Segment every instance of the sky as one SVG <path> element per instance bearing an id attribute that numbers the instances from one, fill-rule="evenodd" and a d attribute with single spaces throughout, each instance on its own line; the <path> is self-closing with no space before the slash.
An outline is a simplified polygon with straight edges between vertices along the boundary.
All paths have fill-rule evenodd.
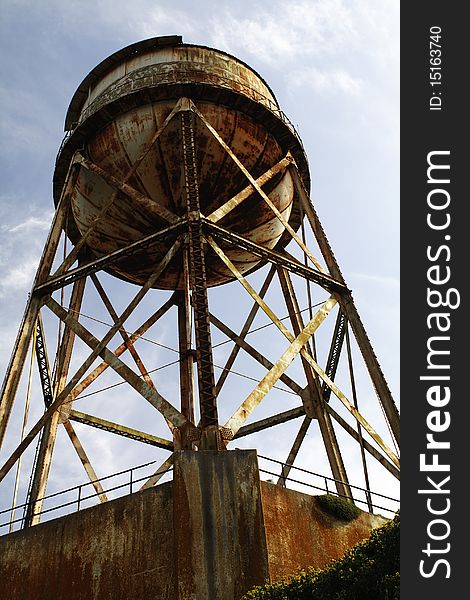
<path id="1" fill-rule="evenodd" d="M 76 88 L 89 71 L 110 54 L 141 39 L 163 35 L 182 35 L 184 42 L 210 46 L 227 52 L 249 64 L 266 80 L 302 139 L 310 165 L 313 201 L 394 396 L 399 405 L 399 3 L 390 0 L 321 0 L 212 2 L 124 0 L 3 0 L 0 6 L 0 244 L 0 378 L 4 374 L 53 213 L 52 180 L 55 158 L 64 134 L 63 127 L 67 107 Z M 75 425 L 100 477 L 151 460 L 162 460 L 167 456 L 136 444 Z M 76 407 L 148 431 L 155 417 L 128 397 L 120 386 L 111 398 L 115 416 L 100 394 Z M 51 473 L 48 491 L 54 491 L 86 481 L 86 476 L 62 431 L 56 446 L 57 467 Z M 237 447 L 257 447 L 260 454 L 285 460 L 299 424 L 290 425 L 245 439 Z M 328 466 L 320 454 L 322 444 L 316 429 L 311 429 L 298 465 L 328 475 Z M 12 432 L 0 454 L 2 464 L 18 442 L 25 394 L 23 383 L 11 421 Z M 143 351 L 148 369 L 174 361 L 175 354 L 155 344 Z M 216 290 L 211 305 L 219 316 L 230 310 L 234 284 Z M 268 343 L 274 361 L 287 345 L 273 335 L 270 328 L 253 335 L 252 342 Z M 381 470 L 375 473 L 375 490 L 398 497 L 397 481 Z M 253 382 L 239 377 L 231 384 L 228 403 L 238 401 L 255 386 Z M 157 385 L 170 398 L 178 391 L 177 370 L 169 368 Z M 169 318 L 151 338 L 171 347 L 174 324 Z M 275 389 L 272 405 L 280 411 L 298 404 L 295 398 Z M 10 506 L 13 472 L 5 481 L 2 507 Z M 33 394 L 29 426 L 40 416 L 41 400 Z M 356 457 L 351 460 L 351 483 L 363 484 Z M 103 280 L 121 301 L 120 283 L 107 276 Z M 374 395 L 363 391 L 373 419 L 377 405 Z M 231 346 L 225 343 L 214 357 L 220 366 Z M 29 457 L 25 454 L 20 491 L 25 489 Z M 251 368 L 243 358 L 237 368 L 245 374 Z M 284 317 L 279 298 L 273 296 L 270 301 Z M 347 455 L 353 452 L 350 440 L 341 438 Z M 113 385 L 118 379 L 108 375 L 100 385 Z M 77 360 L 86 356 L 85 349 L 77 345 Z M 248 299 L 242 299 L 236 307 L 250 309 Z M 253 367 L 252 376 L 260 377 L 265 373 Z M 215 344 L 226 339 L 214 332 Z M 383 422 L 376 428 L 386 438 Z M 259 284 L 261 273 L 252 280 Z"/>

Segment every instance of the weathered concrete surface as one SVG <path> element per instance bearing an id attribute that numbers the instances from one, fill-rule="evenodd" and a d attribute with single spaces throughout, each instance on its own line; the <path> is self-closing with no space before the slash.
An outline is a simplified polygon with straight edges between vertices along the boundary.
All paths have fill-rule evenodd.
<path id="1" fill-rule="evenodd" d="M 359 517 L 348 523 L 336 519 L 322 510 L 314 497 L 265 482 L 261 482 L 261 489 L 268 554 L 270 577 L 273 582 L 311 566 L 322 568 L 333 560 L 341 557 L 350 547 L 369 536 L 372 529 L 383 525 L 387 520 L 380 516 L 363 512 Z"/>
<path id="2" fill-rule="evenodd" d="M 182 451 L 175 453 L 174 470 L 175 553 L 177 570 L 178 592 L 177 600 L 238 600 L 248 589 L 268 579 L 268 558 L 263 522 L 259 476 L 256 451 L 237 451 L 227 452 L 198 451 Z"/>
<path id="3" fill-rule="evenodd" d="M 275 581 L 310 565 L 321 567 L 341 556 L 349 547 L 370 534 L 371 529 L 384 523 L 385 519 L 364 513 L 350 523 L 338 521 L 321 510 L 314 497 L 260 481 L 255 451 L 201 452 L 182 451 L 175 454 L 174 481 L 20 531 L 0 537 L 0 598 L 14 600 L 238 600 L 247 589 L 268 579 Z"/>
<path id="4" fill-rule="evenodd" d="M 174 600 L 173 583 L 172 497 L 171 482 L 132 496 L 122 498 L 41 524 L 26 530 L 0 537 L 0 597 L 12 600 L 92 600 L 143 599 Z"/>

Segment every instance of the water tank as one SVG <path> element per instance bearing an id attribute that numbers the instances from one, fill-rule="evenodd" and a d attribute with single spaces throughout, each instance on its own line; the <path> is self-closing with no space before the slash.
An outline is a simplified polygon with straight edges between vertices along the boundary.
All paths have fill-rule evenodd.
<path id="1" fill-rule="evenodd" d="M 134 162 L 181 97 L 190 98 L 252 175 L 257 178 L 290 151 L 294 157 L 308 191 L 309 183 L 307 160 L 299 137 L 279 106 L 269 86 L 253 69 L 234 57 L 212 48 L 182 43 L 181 36 L 165 36 L 138 42 L 111 55 L 90 72 L 74 94 L 67 113 L 65 128 L 67 134 L 58 155 L 54 177 L 54 200 L 58 202 L 75 152 L 79 149 L 82 154 L 121 181 L 125 180 Z M 186 211 L 182 193 L 182 144 L 180 118 L 172 119 L 128 183 L 139 192 L 183 218 Z M 249 184 L 245 176 L 200 120 L 195 118 L 195 144 L 201 211 L 206 216 Z M 167 222 L 133 202 L 120 191 L 103 219 L 97 223 L 86 244 L 93 257 L 100 257 L 167 226 Z M 283 225 L 257 193 L 252 196 L 220 221 L 220 225 L 271 249 L 285 246 L 290 238 Z M 75 242 L 86 232 L 114 190 L 102 177 L 81 167 L 71 192 L 71 208 L 66 227 L 69 238 Z M 108 272 L 127 281 L 142 284 L 172 244 L 168 239 L 108 266 Z M 275 176 L 263 189 L 296 231 L 300 225 L 300 209 L 290 172 Z M 209 247 L 206 256 L 207 284 L 211 286 L 228 282 L 234 277 Z M 165 289 L 179 289 L 182 285 L 182 256 L 180 250 L 154 286 Z M 225 247 L 227 254 L 242 273 L 250 272 L 264 264 L 258 257 L 241 249 Z"/>

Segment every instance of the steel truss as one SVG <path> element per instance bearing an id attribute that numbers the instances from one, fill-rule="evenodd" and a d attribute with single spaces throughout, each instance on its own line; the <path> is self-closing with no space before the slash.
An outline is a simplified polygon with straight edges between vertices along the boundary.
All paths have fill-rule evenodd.
<path id="1" fill-rule="evenodd" d="M 63 426 L 102 502 L 107 499 L 73 426 L 74 421 L 169 451 L 170 455 L 142 488 L 151 487 L 172 466 L 172 451 L 183 448 L 223 450 L 236 439 L 300 418 L 301 424 L 285 462 L 292 466 L 313 421 L 317 422 L 339 495 L 353 498 L 333 421 L 359 444 L 368 485 L 366 457 L 371 457 L 399 478 L 399 458 L 360 412 L 352 368 L 350 338 L 355 339 L 395 444 L 399 443 L 399 415 L 376 356 L 313 205 L 305 189 L 293 157 L 289 153 L 256 180 L 189 98 L 181 98 L 150 140 L 122 181 L 78 152 L 73 159 L 29 297 L 2 388 L 0 408 L 0 446 L 4 438 L 30 346 L 37 355 L 45 411 L 0 468 L 0 483 L 39 433 L 39 449 L 31 480 L 30 505 L 25 521 L 26 527 L 39 521 L 58 426 Z M 170 440 L 76 410 L 73 403 L 110 367 L 156 409 L 168 424 Z M 186 211 L 181 218 L 134 189 L 128 182 L 172 119 L 179 119 L 182 142 L 182 174 Z M 197 121 L 204 126 L 246 177 L 246 186 L 213 213 L 204 216 L 200 210 L 194 130 Z M 98 221 L 103 219 L 119 193 L 162 219 L 167 227 L 104 256 L 93 257 L 86 243 Z M 180 369 L 180 403 L 168 400 L 159 391 L 134 344 L 173 307 L 177 308 L 178 353 Z M 61 237 L 70 209 L 71 193 L 80 169 L 90 170 L 109 184 L 114 190 L 102 208 L 98 218 L 78 240 L 53 273 Z M 305 259 L 304 264 L 283 249 L 270 250 L 224 227 L 224 217 L 255 193 L 280 220 Z M 151 247 L 163 239 L 172 246 L 120 316 L 96 274 L 123 258 Z M 252 308 L 238 334 L 210 311 L 205 265 L 207 252 L 215 253 L 253 300 Z M 239 353 L 248 355 L 267 371 L 225 424 L 219 423 L 218 398 Z M 289 172 L 295 185 L 296 201 L 300 203 L 325 265 L 307 246 L 275 206 L 262 187 L 276 175 Z M 181 257 L 184 285 L 131 334 L 123 326 L 174 258 Z M 262 311 L 285 338 L 286 349 L 275 363 L 246 339 L 258 312 Z M 100 340 L 78 320 L 84 292 L 91 282 L 113 322 Z M 246 250 L 272 266 L 258 294 L 229 258 L 226 249 L 233 247 Z M 299 397 L 299 406 L 252 422 L 247 421 L 275 384 L 282 384 Z M 293 279 L 297 277 L 326 291 L 324 302 L 304 323 Z M 54 377 L 49 368 L 41 313 L 47 308 L 64 327 L 57 349 Z M 325 368 L 318 364 L 314 334 L 336 309 L 337 314 Z M 215 377 L 211 328 L 216 328 L 234 345 L 217 382 Z M 335 378 L 346 339 L 353 401 L 336 385 Z M 263 298 L 274 286 L 284 299 L 291 329 L 280 319 Z M 73 375 L 69 372 L 76 337 L 92 350 Z M 300 384 L 285 372 L 294 360 L 300 360 L 306 383 Z M 72 291 L 67 308 L 52 297 L 55 291 L 71 285 Z M 124 341 L 113 351 L 107 347 L 117 332 Z M 335 402 L 349 413 L 352 425 L 332 407 Z M 127 351 L 137 367 L 137 373 L 120 358 Z M 290 470 L 286 464 L 277 483 L 284 486 Z M 103 361 L 89 371 L 98 357 Z M 201 419 L 196 422 L 196 405 Z M 193 373 L 197 373 L 197 394 Z"/>

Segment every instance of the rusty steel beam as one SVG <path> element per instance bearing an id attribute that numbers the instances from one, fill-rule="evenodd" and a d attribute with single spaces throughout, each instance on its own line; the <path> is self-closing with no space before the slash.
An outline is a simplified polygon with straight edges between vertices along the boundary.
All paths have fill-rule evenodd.
<path id="1" fill-rule="evenodd" d="M 339 360 L 344 339 L 345 331 L 347 327 L 347 322 L 343 312 L 339 310 L 331 342 L 330 349 L 325 369 L 325 371 L 330 379 L 334 380 L 336 373 Z M 331 395 L 331 390 L 323 381 L 322 388 L 323 399 L 328 402 Z"/>
<path id="2" fill-rule="evenodd" d="M 163 305 L 132 334 L 130 335 L 129 339 L 132 344 L 160 319 L 175 303 L 176 293 L 174 293 Z M 103 362 L 98 366 L 70 392 L 68 399 L 64 403 L 63 408 L 69 405 L 110 366 L 105 362 Z M 118 357 L 122 355 L 128 348 L 127 343 L 122 343 L 115 349 L 114 354 Z"/>
<path id="3" fill-rule="evenodd" d="M 179 217 L 163 206 L 150 198 L 139 192 L 134 188 L 128 184 L 120 180 L 92 161 L 84 157 L 81 153 L 77 152 L 73 161 L 87 170 L 97 175 L 107 183 L 118 191 L 120 191 L 127 196 L 138 206 L 142 208 L 147 212 L 156 216 L 168 223 L 173 224 L 179 220 Z"/>
<path id="4" fill-rule="evenodd" d="M 105 217 L 108 211 L 118 196 L 118 192 L 116 189 L 109 197 L 107 201 L 102 206 L 100 211 L 89 228 L 85 232 L 75 244 L 72 250 L 59 267 L 54 274 L 55 277 L 62 275 L 68 271 L 77 258 L 80 250 L 86 242 L 98 223 Z M 141 163 L 145 158 L 150 150 L 173 117 L 177 114 L 181 106 L 181 101 L 179 100 L 164 121 L 162 125 L 152 136 L 144 148 L 142 153 L 133 164 L 124 178 L 122 183 L 126 184 L 129 180 L 136 172 Z M 69 184 L 69 175 L 67 175 L 66 186 Z M 71 165 L 73 167 L 73 158 Z"/>
<path id="5" fill-rule="evenodd" d="M 190 275 L 194 313 L 197 354 L 197 368 L 199 400 L 201 417 L 200 424 L 202 432 L 201 447 L 205 449 L 221 449 L 223 445 L 219 439 L 217 406 L 215 390 L 215 381 L 208 305 L 206 271 L 199 197 L 194 135 L 194 114 L 190 111 L 183 111 L 180 116 L 182 133 L 184 190 L 188 222 Z"/>
<path id="6" fill-rule="evenodd" d="M 236 342 L 227 360 L 216 385 L 216 394 L 218 396 L 224 383 L 225 382 L 230 370 L 234 363 L 241 348 L 241 346 Z M 238 337 L 239 340 L 244 340 L 248 332 L 260 307 L 258 303 L 254 302 L 249 314 L 244 324 Z M 263 299 L 273 279 L 276 269 L 274 265 L 272 265 L 260 290 L 259 295 Z"/>
<path id="7" fill-rule="evenodd" d="M 255 192 L 254 187 L 250 184 L 240 192 L 206 217 L 210 221 L 214 223 L 219 221 Z M 256 179 L 256 183 L 260 186 L 264 185 L 277 174 L 285 170 L 293 161 L 293 158 L 289 151 L 287 155 L 266 172 Z"/>
<path id="8" fill-rule="evenodd" d="M 180 382 L 181 402 L 181 411 L 191 422 L 195 422 L 194 403 L 194 365 L 192 345 L 191 295 L 189 271 L 189 249 L 186 244 L 183 249 L 183 269 L 184 289 L 177 292 L 176 302 L 178 309 L 178 325 Z M 183 446 L 187 446 L 187 441 L 182 440 Z"/>
<path id="9" fill-rule="evenodd" d="M 39 458 L 34 470 L 31 491 L 28 497 L 28 504 L 24 520 L 24 527 L 27 528 L 35 525 L 39 523 L 42 510 L 43 502 L 49 474 L 59 421 L 59 414 L 58 410 L 50 415 L 50 418 L 45 422 L 40 439 L 39 448 Z"/>
<path id="10" fill-rule="evenodd" d="M 36 333 L 33 333 L 29 372 L 26 393 L 25 407 L 24 412 L 20 439 L 23 440 L 26 433 L 27 424 L 29 413 L 31 393 L 33 369 L 35 354 L 35 337 Z M 18 460 L 13 491 L 12 504 L 12 508 L 10 514 L 10 520 L 9 533 L 13 532 L 13 525 L 15 521 L 15 514 L 17 497 L 23 456 L 21 455 Z"/>
<path id="11" fill-rule="evenodd" d="M 323 268 L 300 238 L 296 233 L 289 223 L 283 216 L 264 191 L 238 158 L 224 141 L 214 128 L 197 108 L 195 104 L 191 102 L 191 108 L 225 151 L 242 172 L 253 187 L 258 193 L 290 234 L 293 239 L 304 252 L 320 272 L 323 272 Z"/>
<path id="12" fill-rule="evenodd" d="M 31 480 L 27 495 L 27 506 L 24 521 L 24 528 L 29 527 L 39 522 L 48 479 L 59 419 L 59 415 L 57 411 L 45 425 L 38 440 L 39 448 L 33 463 Z M 46 409 L 51 405 L 53 398 L 51 376 L 41 316 L 40 313 L 37 318 L 35 339 L 36 353 L 44 403 Z"/>
<path id="13" fill-rule="evenodd" d="M 138 491 L 142 491 L 149 488 L 154 486 L 172 467 L 174 462 L 174 454 L 172 454 L 160 465 L 154 473 L 141 487 Z"/>
<path id="14" fill-rule="evenodd" d="M 33 294 L 30 294 L 7 369 L 0 394 L 0 447 L 1 447 L 15 398 L 33 333 L 35 329 L 36 320 L 42 303 L 41 299 Z M 70 168 L 68 174 L 70 184 L 64 187 L 55 212 L 45 245 L 36 273 L 32 289 L 43 283 L 49 276 L 56 254 L 69 205 L 69 198 L 72 184 L 77 174 L 76 168 Z"/>
<path id="15" fill-rule="evenodd" d="M 108 254 L 93 260 L 86 264 L 80 266 L 63 274 L 56 274 L 33 288 L 35 294 L 45 294 L 70 284 L 79 279 L 83 278 L 108 267 L 117 261 L 124 257 L 129 256 L 162 240 L 167 240 L 172 237 L 180 234 L 184 228 L 184 224 L 178 223 L 155 233 L 149 235 L 126 246 Z"/>
<path id="16" fill-rule="evenodd" d="M 266 374 L 256 387 L 244 401 L 237 411 L 232 415 L 224 426 L 235 434 L 253 411 L 260 403 L 292 361 L 301 351 L 304 347 L 306 343 L 324 320 L 335 305 L 337 301 L 331 297 L 318 309 L 313 318 L 302 331 L 292 342 L 270 371 Z"/>
<path id="17" fill-rule="evenodd" d="M 0 397 L 0 448 L 2 445 L 6 430 L 21 377 L 28 352 L 35 329 L 35 325 L 41 304 L 40 298 L 30 296 L 28 300 L 26 308 L 7 370 L 3 384 Z"/>
<path id="18" fill-rule="evenodd" d="M 51 465 L 58 425 L 61 417 L 58 409 L 45 424 L 40 435 L 39 450 L 34 464 L 30 490 L 28 496 L 29 503 L 23 526 L 28 527 L 39 523 Z M 36 351 L 45 406 L 47 411 L 53 400 L 62 390 L 65 384 L 70 364 L 75 337 L 74 332 L 67 328 L 64 333 L 58 352 L 57 373 L 55 385 L 52 385 L 51 374 L 48 361 L 41 316 L 39 313 L 37 324 Z M 69 304 L 69 310 L 78 313 L 82 303 L 85 286 L 85 280 L 79 280 L 74 285 Z"/>
<path id="19" fill-rule="evenodd" d="M 373 514 L 373 508 L 370 487 L 369 477 L 365 453 L 361 426 L 357 422 L 357 429 L 361 453 L 361 457 L 363 468 L 364 478 L 366 486 L 366 496 L 369 512 Z M 355 409 L 358 410 L 358 403 L 357 396 L 354 373 L 352 356 L 349 332 L 349 329 L 346 323 L 346 333 L 345 333 L 347 353 L 352 395 Z"/>
<path id="20" fill-rule="evenodd" d="M 306 356 L 313 358 L 310 347 L 307 343 L 304 352 L 300 355 L 308 386 L 308 393 L 301 394 L 307 417 L 317 419 L 332 473 L 335 480 L 338 494 L 352 500 L 353 498 L 341 452 L 331 420 L 324 406 L 322 391 L 316 374 Z M 278 268 L 278 274 L 295 336 L 299 334 L 304 326 L 293 284 L 288 272 L 282 268 Z M 290 466 L 294 463 L 310 423 L 305 420 L 291 448 L 285 467 L 284 481 L 290 470 Z"/>
<path id="21" fill-rule="evenodd" d="M 65 385 L 69 370 L 75 338 L 74 332 L 69 329 L 65 329 L 59 349 L 57 360 L 57 366 L 54 397 L 61 393 Z M 69 311 L 75 314 L 79 314 L 83 300 L 84 293 L 86 284 L 86 280 L 81 280 L 74 283 L 69 304 Z"/>
<path id="22" fill-rule="evenodd" d="M 82 445 L 72 425 L 69 420 L 65 420 L 63 425 L 72 444 L 96 492 L 101 502 L 106 502 L 108 499 L 104 490 L 98 478 Z"/>
<path id="23" fill-rule="evenodd" d="M 342 292 L 346 290 L 346 286 L 342 283 L 336 280 L 330 275 L 326 273 L 322 273 L 304 265 L 295 259 L 289 257 L 285 251 L 282 253 L 264 247 L 220 226 L 203 219 L 204 228 L 207 233 L 217 239 L 234 245 L 276 265 L 284 267 L 291 272 L 307 279 L 319 285 L 331 293 L 335 291 Z"/>
<path id="24" fill-rule="evenodd" d="M 211 313 L 210 315 L 211 323 L 231 339 L 242 349 L 264 367 L 269 370 L 274 366 L 274 364 L 247 342 L 230 329 L 230 328 Z M 302 392 L 302 387 L 284 373 L 280 376 L 280 380 L 293 391 L 300 396 Z"/>
<path id="25" fill-rule="evenodd" d="M 383 407 L 397 443 L 399 443 L 400 433 L 400 420 L 398 411 L 383 373 L 349 291 L 345 291 L 337 297 L 342 309 L 350 323 L 379 399 Z M 301 201 L 304 210 L 330 273 L 337 280 L 345 284 L 343 276 L 317 214 L 309 197 L 295 165 L 290 167 L 296 191 Z"/>
<path id="26" fill-rule="evenodd" d="M 46 408 L 53 402 L 53 387 L 51 377 L 50 366 L 48 358 L 46 342 L 44 336 L 44 331 L 41 314 L 40 312 L 36 321 L 35 350 L 36 358 L 44 403 Z"/>
<path id="27" fill-rule="evenodd" d="M 241 427 L 233 437 L 234 440 L 239 438 L 244 437 L 275 426 L 298 418 L 305 415 L 305 410 L 303 405 L 298 407 L 254 422 Z"/>
<path id="28" fill-rule="evenodd" d="M 301 396 L 306 410 L 306 417 L 317 418 L 332 473 L 336 481 L 337 493 L 352 500 L 352 493 L 349 485 L 346 471 L 337 439 L 329 415 L 326 411 L 324 405 L 322 391 L 315 373 L 308 361 L 304 352 L 301 356 L 302 363 L 307 380 L 308 387 Z M 279 267 L 278 274 L 293 328 L 294 334 L 298 335 L 304 326 L 293 284 L 287 271 Z M 291 469 L 290 465 L 294 463 L 310 424 L 310 421 L 306 418 L 301 427 L 290 451 L 279 482 L 285 481 Z M 305 352 L 313 358 L 309 346 L 306 345 Z"/>
<path id="29" fill-rule="evenodd" d="M 400 470 L 395 467 L 390 461 L 373 447 L 367 440 L 363 438 L 363 443 L 365 450 L 396 478 L 400 480 Z M 359 436 L 356 430 L 348 423 L 332 408 L 330 404 L 327 404 L 327 409 L 332 418 L 356 441 L 359 442 Z"/>
<path id="30" fill-rule="evenodd" d="M 166 450 L 173 450 L 173 444 L 172 442 L 151 434 L 143 432 L 139 430 L 109 421 L 105 419 L 79 411 L 72 409 L 69 416 L 69 420 L 77 422 L 102 430 L 147 444 Z"/>

